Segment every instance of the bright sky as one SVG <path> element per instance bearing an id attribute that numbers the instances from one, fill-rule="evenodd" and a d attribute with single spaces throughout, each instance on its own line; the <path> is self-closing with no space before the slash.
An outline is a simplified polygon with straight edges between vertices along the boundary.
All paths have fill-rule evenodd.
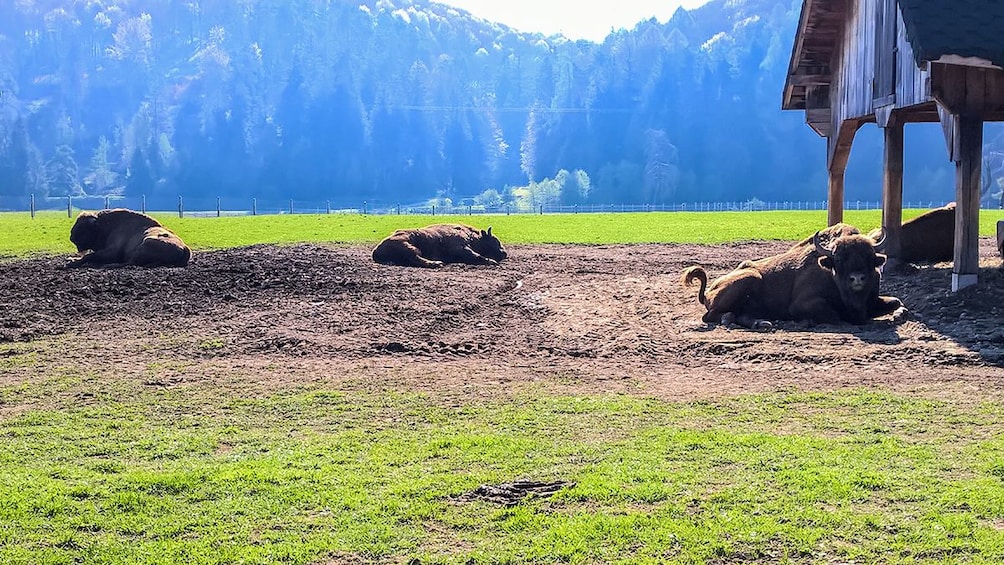
<path id="1" fill-rule="evenodd" d="M 600 42 L 614 29 L 622 28 L 631 29 L 640 21 L 654 17 L 661 22 L 666 22 L 679 6 L 689 9 L 705 4 L 710 0 L 594 0 L 590 1 L 576 0 L 436 0 L 437 2 L 455 6 L 466 10 L 478 17 L 507 25 L 521 32 L 561 33 L 572 40 L 585 39 Z"/>

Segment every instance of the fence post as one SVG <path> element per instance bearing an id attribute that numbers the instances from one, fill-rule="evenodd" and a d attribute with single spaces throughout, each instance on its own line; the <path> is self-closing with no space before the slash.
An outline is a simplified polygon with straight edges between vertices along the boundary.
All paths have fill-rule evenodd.
<path id="1" fill-rule="evenodd" d="M 468 214 L 469 216 L 472 215 L 472 207 L 470 204 L 468 207 Z"/>
<path id="2" fill-rule="evenodd" d="M 183 218 L 184 211 L 183 202 L 183 198 L 180 194 L 178 197 L 178 208 L 179 218 Z"/>
<path id="3" fill-rule="evenodd" d="M 69 195 L 67 198 L 67 217 L 70 218 L 72 217 L 72 205 L 71 198 Z"/>
<path id="4" fill-rule="evenodd" d="M 542 215 L 543 213 L 543 205 L 540 205 L 539 208 L 539 214 Z"/>
<path id="5" fill-rule="evenodd" d="M 252 198 L 252 216 L 256 216 L 257 209 L 256 198 Z"/>
<path id="6" fill-rule="evenodd" d="M 400 209 L 400 205 L 398 202 L 396 210 L 396 214 L 399 215 L 401 214 Z"/>
<path id="7" fill-rule="evenodd" d="M 432 216 L 435 216 L 435 205 L 433 205 L 431 206 Z"/>
<path id="8" fill-rule="evenodd" d="M 146 213 L 146 198 L 144 193 L 142 196 L 141 194 L 141 211 L 142 213 Z"/>
<path id="9" fill-rule="evenodd" d="M 110 197 L 106 196 L 104 198 L 104 208 L 105 210 L 109 209 L 109 198 Z"/>
<path id="10" fill-rule="evenodd" d="M 217 206 L 217 218 L 221 217 L 221 200 L 219 196 L 218 196 L 216 200 Z"/>
<path id="11" fill-rule="evenodd" d="M 506 207 L 506 215 L 509 216 L 510 214 L 510 206 L 507 202 Z"/>
<path id="12" fill-rule="evenodd" d="M 293 201 L 294 200 L 290 199 L 289 206 L 289 213 L 292 214 L 293 214 Z"/>
<path id="13" fill-rule="evenodd" d="M 30 214 L 31 218 L 35 218 L 35 200 L 34 193 L 31 193 L 30 198 Z"/>
<path id="14" fill-rule="evenodd" d="M 331 213 L 331 209 L 330 200 L 327 200 L 326 203 L 326 214 L 330 214 Z"/>
<path id="15" fill-rule="evenodd" d="M 364 199 L 363 203 L 362 212 L 363 216 L 367 214 L 367 203 Z"/>

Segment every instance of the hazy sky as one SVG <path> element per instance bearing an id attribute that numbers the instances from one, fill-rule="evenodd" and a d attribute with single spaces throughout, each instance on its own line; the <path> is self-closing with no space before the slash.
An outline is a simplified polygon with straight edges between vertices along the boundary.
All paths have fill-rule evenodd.
<path id="1" fill-rule="evenodd" d="M 435 0 L 442 3 L 462 8 L 483 19 L 501 23 L 523 32 L 561 33 L 571 39 L 587 39 L 600 42 L 606 37 L 612 28 L 633 28 L 637 22 L 654 16 L 661 22 L 665 22 L 680 5 L 689 9 L 705 4 L 710 0 L 594 0 L 590 2 L 579 0 Z"/>

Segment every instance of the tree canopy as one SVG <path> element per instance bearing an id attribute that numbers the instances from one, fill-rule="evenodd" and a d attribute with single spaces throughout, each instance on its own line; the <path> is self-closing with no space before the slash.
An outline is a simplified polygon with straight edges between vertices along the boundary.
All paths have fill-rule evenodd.
<path id="1" fill-rule="evenodd" d="M 666 24 L 651 20 L 611 33 L 602 44 L 518 32 L 451 7 L 421 0 L 147 0 L 15 0 L 0 21 L 0 195 L 117 195 L 281 198 L 393 204 L 440 198 L 515 201 L 520 187 L 549 202 L 659 204 L 700 200 L 824 200 L 824 143 L 804 125 L 801 113 L 780 111 L 780 94 L 801 1 L 790 0 L 715 0 L 695 10 L 680 9 Z M 908 151 L 908 170 L 936 165 L 907 188 L 907 198 L 951 199 L 951 179 L 938 167 L 947 160 L 939 132 L 924 130 L 917 151 Z M 877 199 L 877 168 L 848 171 L 848 198 Z M 857 144 L 874 150 L 881 141 L 867 135 Z"/>

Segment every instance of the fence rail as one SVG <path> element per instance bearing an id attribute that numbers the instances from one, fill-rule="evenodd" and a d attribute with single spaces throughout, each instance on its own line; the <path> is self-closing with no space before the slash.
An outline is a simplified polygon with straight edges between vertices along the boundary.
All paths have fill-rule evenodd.
<path id="1" fill-rule="evenodd" d="M 0 197 L 0 212 L 28 212 L 65 210 L 69 218 L 78 210 L 94 210 L 123 207 L 145 212 L 175 213 L 182 217 L 212 217 L 287 214 L 462 215 L 506 214 L 549 214 L 700 211 L 705 212 L 729 211 L 826 210 L 827 201 L 764 201 L 688 202 L 669 204 L 607 204 L 519 206 L 509 203 L 496 206 L 470 205 L 435 205 L 431 204 L 411 205 L 363 202 L 357 203 L 265 199 L 211 198 L 178 197 L 174 199 L 137 197 L 113 197 L 39 198 L 29 197 Z M 843 210 L 870 210 L 881 209 L 881 201 L 845 201 Z M 943 206 L 947 201 L 903 201 L 903 208 L 925 209 Z M 999 209 L 998 203 L 986 201 L 980 206 L 985 209 Z"/>

